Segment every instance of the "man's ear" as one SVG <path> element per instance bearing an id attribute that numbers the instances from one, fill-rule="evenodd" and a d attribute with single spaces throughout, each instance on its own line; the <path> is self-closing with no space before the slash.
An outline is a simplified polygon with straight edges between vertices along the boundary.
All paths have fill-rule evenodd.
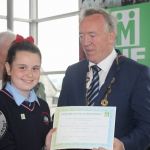
<path id="1" fill-rule="evenodd" d="M 109 43 L 112 45 L 114 45 L 116 35 L 114 31 L 111 31 L 109 34 Z"/>
<path id="2" fill-rule="evenodd" d="M 5 66 L 7 73 L 7 75 L 11 76 L 9 75 L 11 75 L 10 70 L 10 66 L 8 62 L 7 63 L 6 61 Z"/>

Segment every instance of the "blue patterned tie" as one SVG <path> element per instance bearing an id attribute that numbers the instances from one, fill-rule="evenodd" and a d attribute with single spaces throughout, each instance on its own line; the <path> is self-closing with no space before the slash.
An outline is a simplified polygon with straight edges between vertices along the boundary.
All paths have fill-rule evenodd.
<path id="1" fill-rule="evenodd" d="M 93 71 L 93 78 L 88 90 L 87 97 L 85 98 L 87 98 L 89 102 L 88 106 L 92 106 L 94 103 L 94 99 L 98 96 L 99 90 L 99 75 L 98 74 L 101 69 L 96 65 L 92 65 L 94 66 L 91 66 Z"/>

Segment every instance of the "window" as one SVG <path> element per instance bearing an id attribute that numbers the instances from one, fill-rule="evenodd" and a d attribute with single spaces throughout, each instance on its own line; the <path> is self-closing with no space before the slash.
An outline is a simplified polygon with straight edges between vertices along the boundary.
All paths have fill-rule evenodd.
<path id="1" fill-rule="evenodd" d="M 0 0 L 0 15 L 6 16 L 7 14 L 7 1 L 5 0 Z"/>
<path id="2" fill-rule="evenodd" d="M 14 2 L 14 17 L 19 18 L 29 19 L 29 0 L 16 0 L 12 1 Z"/>
<path id="3" fill-rule="evenodd" d="M 7 29 L 7 23 L 5 19 L 0 19 L 0 32 L 6 31 Z"/>
<path id="4" fill-rule="evenodd" d="M 22 22 L 16 21 L 14 21 L 14 33 L 19 34 L 26 38 L 27 37 L 29 36 L 29 23 Z"/>
<path id="5" fill-rule="evenodd" d="M 38 28 L 38 45 L 42 53 L 42 67 L 44 71 L 65 71 L 68 66 L 78 61 L 79 57 L 79 49 L 78 30 L 78 16 L 72 16 L 74 17 L 69 17 L 56 20 L 49 21 L 45 22 L 39 23 Z"/>
<path id="6" fill-rule="evenodd" d="M 54 0 L 38 0 L 38 18 L 43 18 L 47 17 L 54 16 L 58 15 L 72 12 L 77 11 L 78 11 L 78 0 L 58 0 L 60 1 Z"/>

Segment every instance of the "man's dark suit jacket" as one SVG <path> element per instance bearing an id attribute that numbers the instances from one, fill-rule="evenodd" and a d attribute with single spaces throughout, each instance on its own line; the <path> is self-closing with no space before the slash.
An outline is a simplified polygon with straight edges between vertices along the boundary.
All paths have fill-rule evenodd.
<path id="1" fill-rule="evenodd" d="M 112 91 L 108 96 L 108 106 L 116 106 L 116 112 L 115 133 L 115 137 L 119 139 L 124 144 L 125 150 L 145 150 L 148 146 L 150 142 L 150 70 L 148 67 L 138 63 L 135 61 L 125 57 L 119 57 L 119 64 L 117 64 L 115 59 L 111 67 L 104 83 L 101 88 L 98 96 L 95 101 L 95 106 L 101 106 L 101 100 L 103 100 L 105 96 L 105 93 L 113 77 L 115 77 L 115 81 L 111 87 Z M 89 60 L 86 59 L 68 67 L 63 82 L 62 88 L 58 102 L 58 106 L 84 106 L 86 105 L 85 101 L 86 97 L 86 78 L 88 67 Z M 121 55 L 120 51 L 116 50 L 119 56 Z"/>

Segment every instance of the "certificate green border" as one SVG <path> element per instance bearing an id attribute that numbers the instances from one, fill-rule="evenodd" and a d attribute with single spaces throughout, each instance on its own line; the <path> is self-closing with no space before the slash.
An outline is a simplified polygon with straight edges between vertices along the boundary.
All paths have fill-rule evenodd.
<path id="1" fill-rule="evenodd" d="M 111 150 L 113 146 L 114 134 L 115 117 L 116 113 L 116 107 L 106 107 L 98 106 L 100 107 L 94 106 L 89 106 L 91 107 L 83 106 L 69 106 L 67 107 L 57 107 L 55 111 L 54 121 L 53 125 L 54 129 L 56 126 L 56 128 L 58 127 L 58 123 L 60 112 L 73 111 L 87 111 L 106 112 L 106 116 L 109 111 L 110 122 L 109 120 L 109 132 L 107 144 L 91 143 L 56 143 L 57 129 L 53 134 L 52 138 L 51 147 L 53 149 L 57 149 L 74 148 L 81 148 L 79 149 L 86 148 L 91 148 L 89 149 L 96 147 L 100 147 L 100 146 L 105 148 Z"/>

